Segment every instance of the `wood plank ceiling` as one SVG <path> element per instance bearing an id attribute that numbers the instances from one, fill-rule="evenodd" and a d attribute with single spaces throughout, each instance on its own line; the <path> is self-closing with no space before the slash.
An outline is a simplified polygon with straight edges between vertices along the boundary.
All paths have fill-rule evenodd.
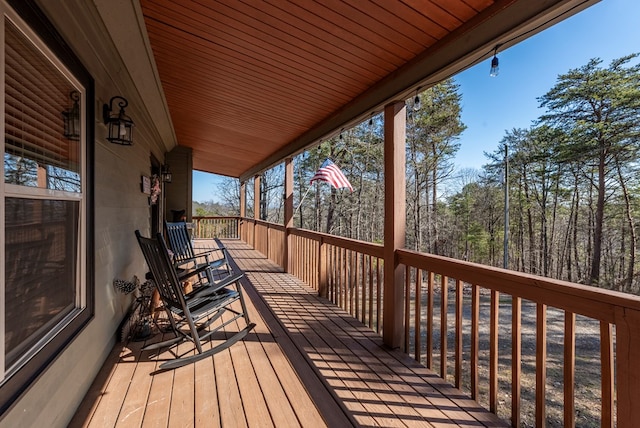
<path id="1" fill-rule="evenodd" d="M 509 7 L 516 0 L 324 0 L 320 1 L 302 0 L 140 0 L 148 34 L 178 142 L 193 149 L 193 165 L 195 169 L 236 177 L 255 172 L 273 160 L 275 154 L 288 154 L 311 143 L 310 131 L 335 117 L 355 100 L 364 96 L 379 83 L 392 77 L 440 42 L 464 34 L 464 30 Z M 404 90 L 414 90 L 416 82 L 407 82 Z"/>

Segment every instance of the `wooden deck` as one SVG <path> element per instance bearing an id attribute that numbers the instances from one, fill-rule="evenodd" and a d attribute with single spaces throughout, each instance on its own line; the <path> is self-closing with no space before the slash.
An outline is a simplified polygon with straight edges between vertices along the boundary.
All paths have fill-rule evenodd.
<path id="1" fill-rule="evenodd" d="M 281 269 L 241 241 L 224 241 L 238 267 L 246 272 L 244 287 L 250 316 L 257 325 L 245 340 L 212 357 L 172 371 L 153 373 L 161 361 L 172 358 L 170 349 L 157 356 L 139 352 L 142 343 L 117 344 L 71 423 L 70 427 L 152 427 L 171 426 L 280 427 L 413 426 L 436 427 L 472 426 L 507 426 L 503 422 L 422 366 L 402 353 L 386 349 L 377 335 L 339 308 L 316 296 L 315 292 L 293 276 L 282 273 Z M 152 340 L 161 340 L 158 333 Z"/>

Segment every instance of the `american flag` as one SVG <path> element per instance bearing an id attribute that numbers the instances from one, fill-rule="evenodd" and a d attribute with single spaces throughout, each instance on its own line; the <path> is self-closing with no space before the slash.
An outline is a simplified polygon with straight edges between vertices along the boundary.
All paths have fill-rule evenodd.
<path id="1" fill-rule="evenodd" d="M 352 193 L 353 189 L 346 176 L 342 172 L 331 160 L 327 158 L 309 182 L 312 183 L 317 180 L 324 181 L 332 185 L 335 189 L 348 188 Z"/>

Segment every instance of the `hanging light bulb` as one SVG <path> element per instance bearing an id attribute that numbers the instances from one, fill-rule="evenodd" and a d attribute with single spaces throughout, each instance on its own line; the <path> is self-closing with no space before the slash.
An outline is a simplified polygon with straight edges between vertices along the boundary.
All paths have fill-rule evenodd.
<path id="1" fill-rule="evenodd" d="M 416 95 L 414 99 L 413 106 L 413 110 L 417 112 L 418 111 L 420 110 L 421 106 L 421 102 L 420 98 L 418 94 L 418 90 L 416 90 Z"/>
<path id="2" fill-rule="evenodd" d="M 372 112 L 368 123 L 369 127 L 372 127 L 373 125 L 373 117 L 374 113 Z"/>
<path id="3" fill-rule="evenodd" d="M 494 56 L 491 62 L 490 76 L 492 77 L 496 77 L 499 73 L 499 61 L 497 57 L 497 52 L 498 46 L 496 46 L 494 50 Z"/>

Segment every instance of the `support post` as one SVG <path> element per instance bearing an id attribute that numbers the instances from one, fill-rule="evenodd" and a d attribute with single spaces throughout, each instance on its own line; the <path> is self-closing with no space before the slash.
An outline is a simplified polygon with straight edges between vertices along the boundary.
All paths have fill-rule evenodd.
<path id="1" fill-rule="evenodd" d="M 258 228 L 257 221 L 260 220 L 260 213 L 261 183 L 261 176 L 257 174 L 254 178 L 254 213 L 253 234 L 253 249 L 263 248 L 259 247 L 257 242 L 259 238 L 257 232 Z"/>
<path id="2" fill-rule="evenodd" d="M 245 183 L 244 181 L 240 183 L 240 214 L 239 212 L 240 217 L 246 217 L 246 181 Z"/>
<path id="3" fill-rule="evenodd" d="M 616 323 L 616 350 L 617 406 L 617 427 L 634 427 L 640 419 L 640 407 L 636 401 L 640 394 L 640 372 L 637 367 L 640 360 L 640 311 L 628 308 L 617 307 L 615 311 Z M 603 421 L 602 426 L 610 425 L 609 421 Z"/>
<path id="4" fill-rule="evenodd" d="M 257 174 L 254 178 L 254 220 L 260 220 L 261 193 L 261 176 Z"/>
<path id="5" fill-rule="evenodd" d="M 246 217 L 246 182 L 242 181 L 240 184 L 240 201 L 239 214 L 240 218 L 239 225 L 239 229 L 238 231 L 240 238 L 246 242 L 247 241 L 246 230 L 245 230 L 247 226 L 243 219 Z"/>
<path id="6" fill-rule="evenodd" d="M 405 247 L 406 217 L 405 163 L 406 143 L 406 109 L 404 101 L 398 101 L 384 107 L 384 172 L 385 194 L 384 239 L 384 251 L 383 340 L 386 345 L 392 348 L 401 347 L 403 331 L 403 268 L 397 263 L 396 250 Z"/>
<path id="7" fill-rule="evenodd" d="M 285 193 L 284 208 L 284 224 L 285 228 L 284 241 L 284 248 L 283 267 L 285 272 L 290 272 L 290 266 L 294 264 L 292 259 L 294 255 L 290 254 L 289 237 L 290 230 L 293 226 L 293 219 L 294 215 L 293 204 L 293 175 L 294 171 L 293 158 L 290 157 L 285 159 L 285 184 L 284 188 Z"/>

